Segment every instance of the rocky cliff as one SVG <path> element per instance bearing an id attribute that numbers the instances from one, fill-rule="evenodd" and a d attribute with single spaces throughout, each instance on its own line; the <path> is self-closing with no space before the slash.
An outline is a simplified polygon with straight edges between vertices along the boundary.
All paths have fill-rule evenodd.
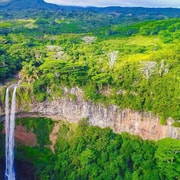
<path id="1" fill-rule="evenodd" d="M 180 138 L 179 128 L 172 127 L 173 120 L 169 119 L 166 126 L 161 125 L 158 116 L 153 115 L 149 112 L 140 112 L 134 111 L 130 109 L 125 109 L 121 110 L 116 106 L 110 106 L 106 107 L 101 104 L 96 105 L 89 101 L 83 101 L 83 93 L 81 89 L 77 88 L 68 89 L 64 88 L 64 93 L 67 97 L 60 98 L 57 100 L 50 101 L 46 101 L 42 103 L 36 103 L 31 105 L 30 112 L 37 112 L 57 120 L 66 120 L 72 123 L 77 123 L 80 119 L 84 118 L 88 118 L 90 125 L 97 126 L 104 128 L 105 127 L 109 127 L 118 133 L 124 132 L 128 132 L 131 134 L 140 136 L 144 139 L 153 139 L 155 140 L 167 137 Z M 69 98 L 68 94 L 72 94 L 76 96 L 76 100 Z"/>
<path id="2" fill-rule="evenodd" d="M 18 116 L 31 116 L 31 112 L 33 116 L 44 116 L 49 117 L 56 120 L 66 120 L 72 123 L 77 123 L 80 119 L 84 118 L 88 118 L 90 125 L 97 126 L 104 128 L 105 127 L 109 127 L 118 133 L 127 132 L 134 135 L 138 135 L 145 139 L 150 139 L 157 140 L 162 138 L 169 137 L 179 139 L 180 137 L 180 132 L 179 128 L 172 127 L 173 120 L 169 118 L 166 125 L 161 125 L 158 117 L 149 112 L 139 112 L 129 109 L 119 109 L 117 106 L 113 105 L 105 107 L 103 104 L 99 104 L 95 105 L 93 102 L 83 100 L 83 94 L 82 90 L 76 87 L 71 89 L 64 88 L 64 96 L 58 99 L 50 101 L 45 101 L 41 103 L 32 103 L 29 108 L 29 113 L 22 113 Z M 24 111 L 23 107 L 19 107 L 17 112 L 22 112 Z M 74 95 L 75 98 L 71 99 L 69 95 Z"/>

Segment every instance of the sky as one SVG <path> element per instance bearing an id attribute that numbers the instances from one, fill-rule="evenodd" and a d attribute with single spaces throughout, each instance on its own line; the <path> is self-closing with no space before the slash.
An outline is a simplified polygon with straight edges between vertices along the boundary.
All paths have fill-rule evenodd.
<path id="1" fill-rule="evenodd" d="M 80 6 L 86 7 L 87 6 L 95 6 L 99 7 L 114 6 L 131 7 L 171 7 L 180 8 L 180 0 L 44 0 L 47 2 L 62 5 Z"/>

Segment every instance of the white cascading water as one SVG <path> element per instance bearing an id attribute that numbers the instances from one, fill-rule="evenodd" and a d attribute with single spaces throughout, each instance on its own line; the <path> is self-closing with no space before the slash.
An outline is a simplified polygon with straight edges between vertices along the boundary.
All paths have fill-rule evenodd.
<path id="1" fill-rule="evenodd" d="M 14 134 L 15 122 L 15 118 L 16 100 L 16 86 L 12 86 L 14 87 L 13 92 L 11 104 L 11 109 L 10 111 L 9 104 L 9 90 L 11 86 L 9 87 L 8 87 L 6 91 L 5 106 L 5 123 L 6 137 L 5 141 L 6 145 L 5 147 L 6 163 L 5 176 L 5 180 L 15 180 L 14 162 Z"/>
<path id="2" fill-rule="evenodd" d="M 8 144 L 9 139 L 8 141 L 9 138 L 7 134 L 9 131 L 9 86 L 6 90 L 5 105 L 5 130 L 6 134 L 5 139 L 5 150 L 6 166 L 7 167 L 8 162 L 9 162 L 8 154 L 9 144 L 8 146 L 9 142 Z M 8 174 L 8 169 L 6 168 L 5 171 L 5 180 L 6 178 L 7 177 L 9 173 Z"/>

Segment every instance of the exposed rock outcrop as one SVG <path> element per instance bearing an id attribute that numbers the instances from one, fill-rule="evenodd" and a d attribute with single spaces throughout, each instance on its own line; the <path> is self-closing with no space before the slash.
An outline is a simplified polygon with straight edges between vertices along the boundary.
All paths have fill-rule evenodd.
<path id="1" fill-rule="evenodd" d="M 83 93 L 81 89 L 77 88 L 73 88 L 69 90 L 68 89 L 64 89 L 65 94 L 73 94 L 77 96 L 76 100 L 72 100 L 67 97 L 59 98 L 58 100 L 54 100 L 50 102 L 45 100 L 45 102 L 32 104 L 31 108 L 31 112 L 37 112 L 48 117 L 58 120 L 66 120 L 72 123 L 77 123 L 80 119 L 84 118 L 88 118 L 90 125 L 97 126 L 104 128 L 105 127 L 109 127 L 118 133 L 124 132 L 128 132 L 131 134 L 140 136 L 144 139 L 150 139 L 157 140 L 162 138 L 169 137 L 179 139 L 180 137 L 179 128 L 172 127 L 173 120 L 169 119 L 166 126 L 160 124 L 160 120 L 157 116 L 153 115 L 149 112 L 140 112 L 134 111 L 130 109 L 125 109 L 121 110 L 116 106 L 111 106 L 105 107 L 101 104 L 96 105 L 89 101 L 83 101 Z"/>
<path id="2" fill-rule="evenodd" d="M 32 147 L 37 145 L 37 139 L 35 134 L 31 131 L 26 129 L 26 127 L 22 125 L 17 125 L 15 129 L 15 141 L 22 144 L 26 146 L 32 146 Z M 5 131 L 4 128 L 2 132 L 4 135 Z"/>
<path id="3" fill-rule="evenodd" d="M 37 144 L 37 140 L 36 136 L 33 132 L 29 131 L 27 131 L 26 127 L 25 127 L 21 125 L 17 125 L 19 126 L 16 126 L 15 131 L 15 140 L 18 142 L 22 143 L 23 145 L 30 146 L 36 146 Z"/>
<path id="4" fill-rule="evenodd" d="M 55 152 L 54 146 L 58 137 L 58 133 L 60 128 L 60 123 L 56 123 L 50 135 L 49 134 L 49 138 L 51 142 L 50 150 L 51 148 L 52 152 Z"/>
<path id="5" fill-rule="evenodd" d="M 103 128 L 105 127 L 109 127 L 115 132 L 119 133 L 123 132 L 127 132 L 134 135 L 138 135 L 144 139 L 150 139 L 157 140 L 162 138 L 169 137 L 173 138 L 180 139 L 180 128 L 176 128 L 172 126 L 173 120 L 169 118 L 166 125 L 161 125 L 158 116 L 154 115 L 150 112 L 140 112 L 129 109 L 125 109 L 119 110 L 118 106 L 112 105 L 106 107 L 102 104 L 95 105 L 93 102 L 83 100 L 83 94 L 82 90 L 76 87 L 71 89 L 64 88 L 64 96 L 56 100 L 49 101 L 45 101 L 41 103 L 34 103 L 29 106 L 29 113 L 21 113 L 17 116 L 22 117 L 31 116 L 35 117 L 42 116 L 51 118 L 57 120 L 66 120 L 72 123 L 77 123 L 80 119 L 85 118 L 89 118 L 89 124 L 94 126 L 98 126 Z M 72 100 L 68 94 L 75 95 L 77 98 Z M 18 112 L 23 112 L 23 107 L 19 107 Z"/>

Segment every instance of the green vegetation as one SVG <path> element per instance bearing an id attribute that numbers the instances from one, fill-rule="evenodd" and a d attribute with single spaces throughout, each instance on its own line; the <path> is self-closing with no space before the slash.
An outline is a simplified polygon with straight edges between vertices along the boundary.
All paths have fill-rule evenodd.
<path id="1" fill-rule="evenodd" d="M 150 111 L 160 116 L 162 124 L 165 124 L 168 117 L 171 117 L 176 120 L 180 120 L 180 103 L 179 105 L 180 83 L 180 69 L 179 38 L 180 28 L 179 19 L 172 19 L 143 22 L 131 24 L 118 24 L 107 27 L 99 27 L 97 32 L 91 31 L 87 33 L 80 33 L 77 29 L 72 26 L 70 32 L 66 29 L 62 35 L 61 26 L 57 25 L 57 29 L 53 34 L 48 31 L 48 29 L 56 26 L 50 19 L 39 19 L 33 20 L 17 20 L 17 23 L 11 33 L 5 35 L 6 30 L 2 28 L 2 33 L 0 40 L 2 45 L 0 53 L 0 80 L 1 82 L 11 77 L 21 68 L 19 76 L 24 82 L 23 86 L 29 86 L 29 92 L 33 94 L 37 101 L 41 102 L 47 99 L 50 100 L 62 96 L 62 86 L 71 87 L 78 86 L 84 90 L 85 99 L 90 99 L 95 102 L 101 102 L 105 104 L 115 104 L 122 108 L 126 107 L 141 111 Z M 71 18 L 60 20 L 55 19 L 57 24 L 62 23 L 64 28 L 68 28 L 70 25 Z M 10 24 L 8 20 L 5 24 Z M 107 31 L 111 31 L 110 35 Z M 71 97 L 75 100 L 77 98 Z"/>
<path id="2" fill-rule="evenodd" d="M 53 164 L 51 159 L 55 157 L 54 156 L 52 152 L 51 152 L 49 148 L 51 143 L 49 139 L 49 136 L 52 131 L 54 125 L 54 121 L 53 121 L 50 119 L 40 117 L 42 118 L 21 118 L 16 120 L 16 125 L 20 125 L 18 124 L 25 126 L 27 129 L 35 134 L 37 139 L 37 145 L 34 147 L 23 146 L 23 145 L 16 142 L 16 146 L 15 152 L 16 156 L 15 159 L 23 161 L 27 161 L 33 163 L 35 167 L 35 176 L 38 180 L 41 173 L 42 169 L 44 169 L 51 164 L 49 163 L 51 162 L 53 166 Z"/>
<path id="3" fill-rule="evenodd" d="M 14 2 L 4 8 L 0 7 L 0 84 L 4 85 L 12 80 L 21 79 L 21 84 L 17 90 L 17 105 L 28 111 L 29 104 L 35 101 L 41 102 L 58 98 L 64 96 L 63 89 L 79 86 L 84 92 L 84 99 L 107 105 L 117 105 L 121 108 L 129 108 L 140 111 L 150 111 L 159 116 L 162 124 L 166 124 L 166 120 L 170 117 L 176 121 L 172 124 L 176 127 L 180 127 L 180 17 L 178 9 L 171 9 L 119 8 L 87 9 L 72 7 L 68 11 L 65 7 L 56 12 L 57 7 L 53 5 L 47 9 L 47 5 L 43 2 L 35 1 L 35 7 L 32 1 L 25 0 L 23 4 L 25 8 L 20 11 L 16 9 L 19 5 Z M 33 147 L 23 146 L 17 142 L 15 153 L 16 159 L 33 162 L 35 169 L 35 178 L 44 180 L 48 179 L 121 179 L 146 180 L 157 179 L 164 180 L 179 179 L 180 147 L 180 141 L 171 139 L 163 139 L 157 142 L 145 141 L 137 137 L 125 133 L 120 135 L 114 133 L 108 128 L 103 129 L 88 126 L 88 119 L 84 119 L 77 125 L 67 124 L 61 122 L 54 153 L 50 149 L 50 142 L 49 137 L 55 123 L 48 118 L 25 118 L 16 120 L 17 124 L 22 124 L 35 133 L 37 138 L 37 146 Z M 4 109 L 5 86 L 0 88 L 0 106 Z M 0 158 L 4 156 L 4 135 L 0 133 L 0 151 Z M 75 102 L 77 97 L 73 94 L 69 94 L 68 97 Z M 0 132 L 4 129 L 0 122 Z M 30 8 L 37 7 L 37 9 Z"/>
<path id="4" fill-rule="evenodd" d="M 178 164 L 180 163 L 180 158 L 179 160 L 180 154 L 180 141 L 175 140 L 168 138 L 166 139 L 160 140 L 158 143 L 158 147 L 156 152 L 155 157 L 157 160 L 157 164 L 163 174 L 164 174 L 170 179 L 175 179 L 175 176 L 178 180 L 180 176 L 180 169 Z M 166 164 L 166 165 L 164 164 L 165 162 Z"/>
<path id="5" fill-rule="evenodd" d="M 16 121 L 17 126 L 19 124 L 26 126 L 28 130 L 30 130 L 34 133 L 36 134 L 38 142 L 37 142 L 39 147 L 43 149 L 45 144 L 46 146 L 50 144 L 49 137 L 49 135 L 51 132 L 54 124 L 52 120 L 47 118 L 21 118 L 16 120 L 17 122 Z"/>
<path id="6" fill-rule="evenodd" d="M 114 133 L 108 128 L 103 129 L 96 127 L 88 126 L 88 119 L 83 119 L 76 125 L 60 122 L 60 127 L 57 140 L 55 146 L 55 153 L 51 152 L 48 147 L 49 143 L 49 135 L 52 130 L 52 123 L 49 119 L 35 118 L 26 118 L 24 119 L 19 119 L 18 123 L 25 125 L 27 129 L 31 128 L 35 133 L 39 142 L 42 141 L 41 146 L 37 145 L 36 147 L 20 146 L 16 146 L 16 159 L 32 162 L 35 168 L 35 177 L 42 180 L 55 179 L 140 179 L 145 180 L 154 178 L 155 179 L 179 179 L 180 170 L 178 166 L 180 162 L 180 143 L 178 140 L 170 139 L 163 139 L 157 142 L 148 141 L 144 141 L 138 137 L 129 135 L 125 133 L 120 135 Z M 43 127 L 46 131 L 42 130 L 42 124 L 44 122 Z"/>

